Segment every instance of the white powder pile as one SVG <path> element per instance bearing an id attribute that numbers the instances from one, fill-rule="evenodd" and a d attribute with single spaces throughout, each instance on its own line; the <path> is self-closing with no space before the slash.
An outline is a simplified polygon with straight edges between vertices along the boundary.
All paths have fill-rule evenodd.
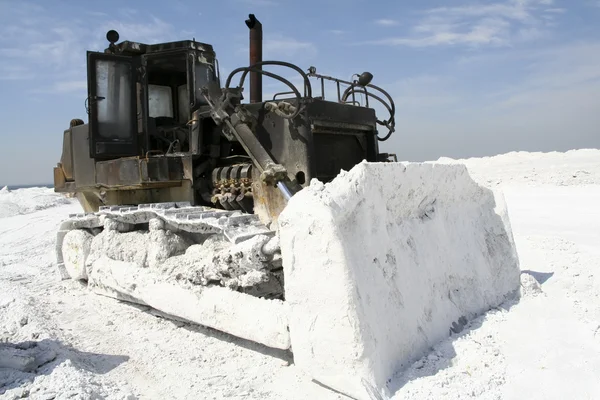
<path id="1" fill-rule="evenodd" d="M 316 379 L 338 390 L 358 398 L 365 398 L 360 379 L 365 379 L 377 389 L 386 392 L 387 383 L 395 372 L 405 367 L 453 331 L 460 331 L 467 321 L 500 304 L 519 289 L 519 266 L 503 200 L 473 181 L 464 166 L 421 164 L 379 164 L 363 163 L 326 185 L 316 183 L 293 198 L 281 217 L 281 242 L 286 280 L 286 299 L 290 307 L 290 329 L 296 364 L 305 369 Z"/>
<path id="2" fill-rule="evenodd" d="M 33 188 L 9 190 L 6 186 L 0 189 L 0 218 L 4 218 L 13 216 L 26 214 L 62 205 L 73 204 L 76 200 L 70 199 L 59 193 L 55 193 L 53 189 L 49 188 Z"/>

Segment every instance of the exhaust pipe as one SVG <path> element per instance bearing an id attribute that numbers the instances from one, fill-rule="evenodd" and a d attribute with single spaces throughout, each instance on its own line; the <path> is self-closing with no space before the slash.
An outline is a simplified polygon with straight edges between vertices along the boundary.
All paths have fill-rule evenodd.
<path id="1" fill-rule="evenodd" d="M 262 24 L 256 18 L 254 14 L 249 14 L 249 18 L 245 22 L 249 29 L 249 51 L 250 65 L 253 65 L 259 62 L 262 62 Z M 250 72 L 250 103 L 257 103 L 262 102 L 262 74 L 254 72 Z M 262 67 L 257 67 L 258 69 L 262 69 Z"/>

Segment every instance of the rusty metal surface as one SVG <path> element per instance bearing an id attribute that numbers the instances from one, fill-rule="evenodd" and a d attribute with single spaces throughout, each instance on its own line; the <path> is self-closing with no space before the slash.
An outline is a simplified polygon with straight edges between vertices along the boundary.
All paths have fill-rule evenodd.
<path id="1" fill-rule="evenodd" d="M 201 109 L 203 112 L 207 106 L 201 106 L 200 109 L 196 110 L 192 113 L 192 117 L 189 123 L 190 129 L 190 152 L 193 154 L 200 154 L 202 150 L 203 144 L 204 125 L 204 120 L 200 118 L 201 113 Z"/>
<path id="2" fill-rule="evenodd" d="M 338 175 L 342 169 L 348 171 L 364 159 L 367 159 L 367 138 L 363 135 L 316 134 L 314 135 L 315 149 L 315 162 L 316 175 L 319 180 L 326 182 L 330 181 Z"/>
<path id="3" fill-rule="evenodd" d="M 262 23 L 256 19 L 255 14 L 250 14 L 248 19 L 245 22 L 249 29 L 249 65 L 253 65 L 262 61 Z M 262 74 L 255 72 L 250 72 L 250 103 L 258 103 L 262 101 Z M 261 69 L 261 66 L 256 68 Z"/>
<path id="4" fill-rule="evenodd" d="M 372 132 L 374 128 L 373 124 L 365 123 L 367 124 L 357 124 L 349 123 L 342 121 L 324 121 L 313 119 L 311 122 L 311 128 L 313 132 L 326 132 L 330 133 L 351 134 L 362 134 Z"/>
<path id="5" fill-rule="evenodd" d="M 118 190 L 107 190 L 104 188 L 90 188 L 76 193 L 76 197 L 86 213 L 89 212 L 97 212 L 100 206 L 105 206 L 143 204 L 167 202 L 188 202 L 192 203 L 194 199 L 193 188 L 190 181 L 183 181 L 177 186 L 158 188 L 142 188 L 138 187 L 126 188 L 122 188 Z"/>
<path id="6" fill-rule="evenodd" d="M 65 192 L 78 192 L 85 191 L 95 188 L 114 189 L 119 188 L 124 190 L 135 189 L 160 188 L 181 186 L 183 178 L 191 181 L 191 157 L 154 157 L 146 158 L 133 157 L 97 162 L 89 156 L 88 124 L 76 126 L 65 132 L 65 140 L 63 144 L 63 155 L 61 160 L 73 160 L 72 166 L 74 182 L 68 182 L 65 171 L 65 163 L 54 169 L 54 178 L 56 191 Z M 184 164 L 187 165 L 188 173 L 184 174 Z"/>
<path id="7" fill-rule="evenodd" d="M 89 135 L 89 125 L 85 124 L 71 128 L 71 137 L 73 164 L 73 177 L 75 181 L 76 187 L 89 187 L 95 185 L 95 163 L 94 159 L 90 158 Z"/>
<path id="8" fill-rule="evenodd" d="M 253 205 L 255 214 L 257 214 L 261 222 L 267 226 L 271 224 L 277 224 L 278 217 L 279 215 L 287 205 L 287 201 L 276 187 L 266 185 L 260 181 L 260 174 L 254 169 L 253 175 L 252 190 L 254 203 Z"/>
<path id="9" fill-rule="evenodd" d="M 159 187 L 164 186 L 173 186 L 179 183 L 184 179 L 183 162 L 183 158 L 175 157 L 158 156 L 145 158 L 135 157 L 130 157 L 104 161 L 100 161 L 96 163 L 96 181 L 98 185 L 109 187 L 124 187 L 147 186 Z"/>
<path id="10" fill-rule="evenodd" d="M 222 208 L 226 210 L 241 210 L 247 213 L 253 213 L 252 175 L 253 165 L 248 163 L 220 167 L 215 169 L 211 173 L 213 190 L 211 198 L 211 202 L 218 208 Z"/>
<path id="11" fill-rule="evenodd" d="M 60 162 L 63 170 L 65 179 L 68 180 L 73 180 L 73 162 L 72 147 L 72 143 L 71 136 L 72 138 L 71 127 L 70 129 L 65 130 L 63 136 L 63 148 Z"/>
<path id="12" fill-rule="evenodd" d="M 77 188 L 76 188 L 74 182 L 66 182 L 64 187 L 54 187 L 54 191 L 58 193 L 75 193 L 81 190 Z"/>
<path id="13" fill-rule="evenodd" d="M 304 176 L 304 181 L 309 182 L 315 176 L 315 172 L 312 166 L 313 138 L 309 125 L 304 117 L 300 115 L 293 121 L 286 120 L 276 114 L 267 112 L 263 109 L 261 104 L 251 104 L 246 107 L 255 115 L 257 120 L 262 122 L 257 127 L 256 132 L 256 136 L 261 145 L 276 163 L 280 163 L 284 165 L 287 170 L 289 177 L 293 180 L 296 175 L 300 175 Z M 295 103 L 291 99 L 289 103 Z"/>
<path id="14" fill-rule="evenodd" d="M 142 182 L 140 171 L 139 159 L 135 156 L 130 158 L 126 158 L 99 162 L 96 163 L 96 182 L 101 185 L 108 186 L 118 186 L 135 185 Z"/>
<path id="15" fill-rule="evenodd" d="M 188 156 L 183 156 L 182 158 L 181 156 L 182 170 L 182 179 L 193 181 L 194 177 L 194 173 L 193 169 L 194 165 L 192 157 Z"/>
<path id="16" fill-rule="evenodd" d="M 147 176 L 143 177 L 145 181 L 149 182 L 154 181 L 165 181 L 169 180 L 170 175 L 169 170 L 169 160 L 165 157 L 160 157 L 158 158 L 154 158 L 142 159 L 138 161 L 140 169 L 145 169 Z M 140 182 L 142 181 L 142 177 L 140 175 Z M 184 177 L 181 174 L 180 178 Z"/>
<path id="17" fill-rule="evenodd" d="M 324 123 L 328 121 L 340 124 L 371 126 L 375 130 L 377 121 L 375 110 L 370 108 L 360 107 L 327 101 L 324 101 L 316 99 L 307 105 L 307 112 L 311 120 L 315 120 Z"/>
<path id="18" fill-rule="evenodd" d="M 192 185 L 190 181 L 180 181 L 177 186 L 148 188 L 134 188 L 115 190 L 109 190 L 104 194 L 103 199 L 104 205 L 144 204 L 162 202 L 194 202 L 194 193 Z"/>
<path id="19" fill-rule="evenodd" d="M 214 54 L 214 50 L 212 45 L 206 43 L 198 42 L 194 40 L 184 40 L 182 41 L 178 41 L 154 44 L 148 44 L 130 41 L 124 41 L 106 49 L 105 52 L 113 52 L 117 54 L 137 55 L 161 52 L 173 50 L 183 50 L 187 49 Z"/>
<path id="20" fill-rule="evenodd" d="M 375 137 L 376 131 L 376 116 L 374 110 L 315 99 L 308 104 L 306 113 L 300 115 L 292 121 L 285 120 L 279 116 L 263 111 L 258 103 L 246 106 L 261 123 L 257 127 L 256 134 L 261 144 L 275 161 L 284 165 L 290 178 L 303 186 L 308 185 L 313 177 L 327 182 L 339 173 L 341 169 L 348 170 L 363 160 L 377 161 L 378 145 Z M 294 99 L 288 101 L 294 104 Z"/>
<path id="21" fill-rule="evenodd" d="M 60 164 L 56 167 L 54 167 L 53 171 L 53 175 L 54 187 L 55 191 L 60 191 L 66 189 L 66 179 L 61 165 Z"/>
<path id="22" fill-rule="evenodd" d="M 78 201 L 82 207 L 85 213 L 97 212 L 103 204 L 101 200 L 99 192 L 79 192 L 75 194 Z"/>

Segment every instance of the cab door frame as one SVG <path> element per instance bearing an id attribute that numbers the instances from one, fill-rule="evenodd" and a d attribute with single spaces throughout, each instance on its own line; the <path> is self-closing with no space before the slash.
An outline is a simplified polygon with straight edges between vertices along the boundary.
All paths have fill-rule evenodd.
<path id="1" fill-rule="evenodd" d="M 135 57 L 87 51 L 88 86 L 88 110 L 90 125 L 90 135 L 89 139 L 90 151 L 90 157 L 94 159 L 107 159 L 134 156 L 138 156 L 137 106 L 136 81 L 137 83 L 136 61 Z"/>

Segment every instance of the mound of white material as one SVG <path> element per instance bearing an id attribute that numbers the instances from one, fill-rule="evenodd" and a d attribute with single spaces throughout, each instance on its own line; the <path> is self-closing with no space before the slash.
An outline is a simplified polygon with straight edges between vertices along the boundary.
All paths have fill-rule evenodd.
<path id="1" fill-rule="evenodd" d="M 88 273 L 92 288 L 98 293 L 124 300 L 149 306 L 175 318 L 209 327 L 274 348 L 288 349 L 290 345 L 286 307 L 281 300 L 265 300 L 217 286 L 213 287 L 190 287 L 185 288 L 162 279 L 149 268 L 138 268 L 134 263 L 115 260 L 103 256 L 94 261 Z"/>
<path id="2" fill-rule="evenodd" d="M 465 164 L 474 180 L 486 186 L 490 185 L 494 186 L 503 183 L 531 186 L 548 185 L 568 186 L 581 185 L 600 184 L 600 149 L 582 149 L 563 152 L 512 152 L 489 157 L 462 159 L 456 160 L 444 157 L 440 158 L 437 162 L 444 164 Z"/>
<path id="3" fill-rule="evenodd" d="M 145 233 L 138 231 L 121 233 L 106 227 L 115 227 L 113 221 L 105 220 L 105 230 L 86 242 L 83 234 L 72 231 L 65 236 L 64 251 L 65 266 L 73 279 L 87 279 L 90 288 L 100 294 L 131 302 L 149 306 L 172 317 L 209 327 L 274 348 L 287 350 L 290 346 L 286 306 L 281 300 L 265 300 L 221 286 L 207 286 L 190 284 L 193 278 L 208 276 L 212 273 L 202 268 L 212 263 L 219 266 L 219 249 L 227 247 L 207 239 L 204 245 L 191 246 L 186 249 L 185 238 L 176 233 L 161 229 L 157 220 L 151 220 L 150 231 Z M 261 244 L 269 238 L 256 237 L 235 248 L 249 254 L 253 243 Z M 257 278 L 255 273 L 245 279 Z M 245 260 L 249 260 L 251 256 L 245 254 Z"/>
<path id="4" fill-rule="evenodd" d="M 329 184 L 314 183 L 293 198 L 280 217 L 281 244 L 286 280 L 286 300 L 290 309 L 290 333 L 296 365 L 308 371 L 315 380 L 356 398 L 369 399 L 362 381 L 387 394 L 386 382 L 397 372 L 419 357 L 433 345 L 448 336 L 451 330 L 460 330 L 467 321 L 501 303 L 518 291 L 520 282 L 518 261 L 504 204 L 497 204 L 493 192 L 476 185 L 463 165 L 362 163 Z"/>
<path id="5" fill-rule="evenodd" d="M 50 188 L 36 188 L 18 189 L 10 191 L 6 186 L 0 192 L 0 218 L 13 217 L 11 216 L 27 214 L 34 212 L 61 205 L 70 204 L 74 202 L 74 200 L 69 199 L 62 194 L 56 193 Z"/>

